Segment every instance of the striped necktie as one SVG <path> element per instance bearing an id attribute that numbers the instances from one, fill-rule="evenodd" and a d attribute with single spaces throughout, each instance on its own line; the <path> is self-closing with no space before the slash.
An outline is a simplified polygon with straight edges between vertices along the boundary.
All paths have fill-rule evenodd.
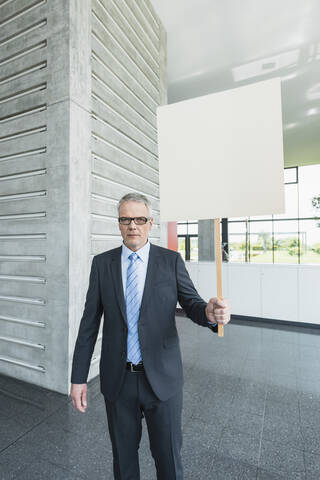
<path id="1" fill-rule="evenodd" d="M 126 307 L 128 328 L 127 349 L 127 359 L 136 365 L 142 359 L 141 354 L 138 335 L 138 321 L 140 309 L 140 303 L 138 287 L 138 266 L 137 261 L 139 257 L 137 253 L 134 252 L 129 255 L 130 263 L 127 272 L 126 295 Z"/>

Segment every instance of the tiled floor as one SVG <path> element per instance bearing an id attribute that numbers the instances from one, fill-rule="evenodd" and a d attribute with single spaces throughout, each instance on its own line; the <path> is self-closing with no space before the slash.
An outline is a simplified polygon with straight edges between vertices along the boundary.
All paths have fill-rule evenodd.
<path id="1" fill-rule="evenodd" d="M 186 318 L 177 317 L 185 374 L 183 420 L 183 456 L 185 480 L 272 479 L 292 479 L 320 480 L 320 331 L 301 327 L 271 326 L 260 324 L 240 324 L 235 321 L 229 324 L 222 339 L 207 329 L 199 327 Z M 82 414 L 74 409 L 69 398 L 0 376 L 0 480 L 81 480 L 112 480 L 112 458 L 103 398 L 99 390 L 99 382 L 96 378 L 90 385 L 87 413 Z M 141 480 L 155 480 L 155 470 L 149 447 L 145 423 L 140 450 Z"/>

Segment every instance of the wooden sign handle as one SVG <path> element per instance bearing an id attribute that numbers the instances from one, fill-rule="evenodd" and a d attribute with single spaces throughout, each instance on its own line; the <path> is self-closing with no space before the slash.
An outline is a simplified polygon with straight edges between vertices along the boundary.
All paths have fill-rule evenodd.
<path id="1" fill-rule="evenodd" d="M 215 237 L 215 254 L 216 266 L 217 288 L 217 297 L 222 300 L 222 256 L 221 247 L 220 224 L 220 218 L 216 218 L 214 221 Z M 219 338 L 224 336 L 224 328 L 222 324 L 218 324 L 218 334 Z"/>

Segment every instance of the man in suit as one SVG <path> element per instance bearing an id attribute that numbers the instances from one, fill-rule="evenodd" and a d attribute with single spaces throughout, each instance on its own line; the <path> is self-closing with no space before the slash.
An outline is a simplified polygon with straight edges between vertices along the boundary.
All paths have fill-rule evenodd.
<path id="1" fill-rule="evenodd" d="M 113 471 L 115 480 L 140 480 L 138 451 L 142 430 L 141 419 L 145 417 L 148 430 L 151 452 L 155 462 L 158 480 L 183 480 L 183 469 L 181 460 L 182 434 L 181 427 L 183 371 L 179 341 L 175 319 L 176 304 L 178 300 L 190 320 L 217 333 L 217 322 L 226 325 L 230 320 L 230 306 L 228 300 L 211 298 L 207 304 L 198 294 L 190 278 L 180 253 L 152 244 L 147 238 L 153 222 L 149 200 L 141 194 L 129 193 L 118 202 L 119 226 L 123 241 L 121 246 L 94 256 L 92 263 L 88 290 L 73 357 L 71 380 L 71 396 L 73 404 L 80 412 L 85 412 L 87 405 L 87 378 L 91 359 L 103 312 L 104 318 L 100 365 L 100 386 L 105 401 L 109 432 L 113 453 Z"/>

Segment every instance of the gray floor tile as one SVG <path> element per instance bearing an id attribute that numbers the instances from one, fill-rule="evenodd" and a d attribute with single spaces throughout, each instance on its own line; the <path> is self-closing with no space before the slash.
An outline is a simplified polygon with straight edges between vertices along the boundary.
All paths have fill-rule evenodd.
<path id="1" fill-rule="evenodd" d="M 209 476 L 208 478 L 216 480 L 256 480 L 257 474 L 257 467 L 238 460 L 235 460 L 229 457 L 217 454 L 216 454 L 213 459 Z"/>
<path id="2" fill-rule="evenodd" d="M 303 423 L 301 426 L 301 430 L 303 439 L 303 443 L 305 447 L 304 450 L 310 453 L 319 454 L 320 456 L 320 429 L 319 424 L 317 425 L 312 426 L 308 425 L 303 425 Z"/>
<path id="3" fill-rule="evenodd" d="M 1 430 L 0 439 L 0 451 L 6 448 L 13 443 L 20 437 L 26 433 L 27 429 L 16 421 L 14 417 L 8 418 L 4 417 L 6 416 L 1 416 L 0 419 Z"/>
<path id="4" fill-rule="evenodd" d="M 259 439 L 262 433 L 263 421 L 263 416 L 261 415 L 252 414 L 241 412 L 236 412 L 231 415 L 227 425 L 226 426 L 226 430 L 234 430 L 242 433 L 247 435 L 258 436 Z"/>
<path id="5" fill-rule="evenodd" d="M 288 445 L 280 445 L 268 440 L 262 439 L 261 452 L 259 464 L 260 469 L 284 475 L 290 475 L 304 474 L 305 470 L 303 452 Z"/>
<path id="6" fill-rule="evenodd" d="M 265 395 L 240 395 L 235 397 L 233 401 L 232 407 L 234 411 L 258 415 L 263 415 L 265 407 Z"/>
<path id="7" fill-rule="evenodd" d="M 22 400 L 17 399 L 0 392 L 0 408 L 1 416 L 8 418 L 10 418 L 24 411 L 27 405 L 27 403 Z"/>
<path id="8" fill-rule="evenodd" d="M 185 449 L 190 449 L 191 452 L 194 448 L 196 451 L 199 446 L 210 449 L 216 449 L 219 445 L 222 434 L 224 427 L 221 423 L 217 422 L 216 423 L 212 422 L 211 424 L 202 421 L 196 418 L 192 418 L 187 427 L 184 431 L 183 438 L 183 445 Z"/>
<path id="9" fill-rule="evenodd" d="M 286 446 L 303 450 L 304 444 L 300 424 L 299 417 L 293 417 L 291 422 L 288 417 L 283 417 L 279 415 L 271 415 L 265 416 L 263 428 L 262 439 L 271 441 L 275 444 L 282 448 L 286 448 Z"/>
<path id="10" fill-rule="evenodd" d="M 301 393 L 299 396 L 299 403 L 301 424 L 305 426 L 310 426 L 314 428 L 319 427 L 320 423 L 320 398 L 312 393 Z"/>
<path id="11" fill-rule="evenodd" d="M 54 464 L 50 462 L 39 459 L 30 463 L 26 469 L 15 477 L 15 480 L 44 480 L 42 479 L 51 480 L 86 480 L 86 477 L 79 475 L 79 473 L 73 473 L 66 469 L 60 466 Z"/>
<path id="12" fill-rule="evenodd" d="M 320 399 L 320 382 L 312 380 L 313 379 L 307 378 L 300 378 L 302 379 L 297 379 L 297 388 L 300 393 L 311 394 L 315 395 L 316 396 Z"/>
<path id="13" fill-rule="evenodd" d="M 297 392 L 298 388 L 297 378 L 296 375 L 278 374 L 272 374 L 270 378 L 270 385 L 275 387 L 279 386 L 287 389 L 291 389 L 293 392 Z"/>
<path id="14" fill-rule="evenodd" d="M 264 470 L 258 469 L 257 478 L 257 480 L 306 480 L 306 475 L 302 472 L 290 472 L 290 474 L 286 473 L 282 474 L 278 472 L 272 472 Z"/>
<path id="15" fill-rule="evenodd" d="M 223 340 L 185 318 L 176 317 L 183 359 L 185 380 L 183 410 L 183 459 L 185 480 L 200 480 L 301 479 L 320 480 L 320 383 L 318 378 L 320 366 L 320 335 L 309 329 L 260 323 L 229 323 Z M 24 480 L 42 478 L 63 480 L 112 478 L 112 451 L 108 432 L 104 401 L 100 392 L 99 377 L 89 382 L 87 411 L 84 415 L 75 410 L 68 397 L 0 375 L 0 416 L 2 440 L 0 456 L 0 480 Z M 143 431 L 139 454 L 142 480 L 156 480 L 156 471 L 150 450 L 146 425 L 143 419 Z"/>
<path id="16" fill-rule="evenodd" d="M 300 423 L 300 413 L 299 402 L 294 392 L 293 391 L 291 400 L 281 402 L 266 400 L 265 409 L 265 416 L 266 418 L 274 416 L 275 417 L 281 417 L 282 421 L 286 421 L 289 423 Z"/>
<path id="17" fill-rule="evenodd" d="M 259 459 L 260 439 L 260 435 L 248 435 L 244 433 L 233 430 L 229 428 L 225 428 L 221 438 L 219 447 L 218 451 L 219 455 L 232 459 L 236 461 L 243 462 L 253 466 L 258 466 Z"/>
<path id="18" fill-rule="evenodd" d="M 320 478 L 320 455 L 316 455 L 306 452 L 304 453 L 305 457 L 306 475 L 306 479 L 309 480 L 319 480 Z"/>
<path id="19" fill-rule="evenodd" d="M 272 404 L 278 403 L 281 405 L 285 404 L 286 405 L 294 408 L 299 409 L 299 399 L 300 397 L 298 393 L 289 388 L 286 388 L 282 385 L 271 385 L 273 384 L 267 386 L 267 390 L 266 403 L 270 402 Z"/>

